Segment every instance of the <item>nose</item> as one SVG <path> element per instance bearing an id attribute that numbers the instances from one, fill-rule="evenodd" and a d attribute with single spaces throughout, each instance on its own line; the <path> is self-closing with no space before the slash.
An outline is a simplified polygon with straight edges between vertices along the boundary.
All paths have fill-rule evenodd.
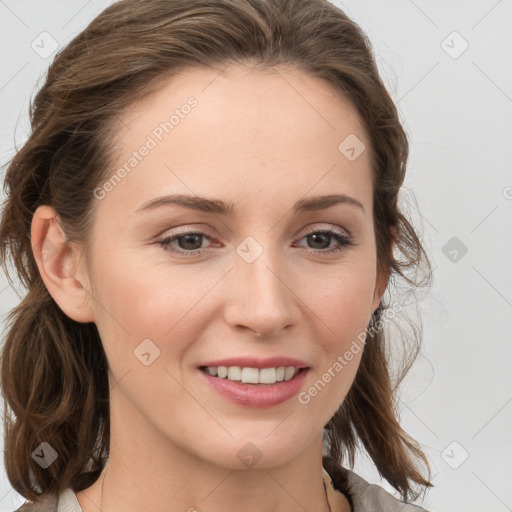
<path id="1" fill-rule="evenodd" d="M 234 269 L 230 272 L 231 278 L 228 285 L 228 298 L 225 304 L 224 320 L 230 327 L 239 331 L 251 331 L 262 337 L 269 337 L 276 336 L 286 329 L 291 330 L 300 317 L 300 309 L 298 305 L 298 297 L 293 293 L 294 286 L 291 282 L 290 272 L 285 272 L 282 266 L 277 265 L 276 259 L 268 257 L 266 251 L 250 264 L 236 255 Z"/>

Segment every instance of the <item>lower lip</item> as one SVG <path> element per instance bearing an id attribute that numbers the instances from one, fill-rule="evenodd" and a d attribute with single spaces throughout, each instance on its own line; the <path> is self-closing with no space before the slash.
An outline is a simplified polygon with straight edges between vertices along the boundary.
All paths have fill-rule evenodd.
<path id="1" fill-rule="evenodd" d="M 262 408 L 274 406 L 282 403 L 292 398 L 298 394 L 304 383 L 309 368 L 305 368 L 288 381 L 283 381 L 268 385 L 263 385 L 247 384 L 235 381 L 231 381 L 226 378 L 220 378 L 212 376 L 208 373 L 202 370 L 198 370 L 209 385 L 226 399 L 234 403 L 241 405 L 258 408 Z"/>

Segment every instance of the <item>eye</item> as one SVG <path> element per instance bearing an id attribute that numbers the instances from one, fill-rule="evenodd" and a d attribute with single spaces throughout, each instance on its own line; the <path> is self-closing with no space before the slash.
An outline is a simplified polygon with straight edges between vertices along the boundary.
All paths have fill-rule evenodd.
<path id="1" fill-rule="evenodd" d="M 353 243 L 349 235 L 347 234 L 330 229 L 331 230 L 313 230 L 306 234 L 302 239 L 307 239 L 308 243 L 312 244 L 314 249 L 320 249 L 311 252 L 319 253 L 317 252 L 332 254 L 343 250 L 347 247 L 353 245 Z M 329 249 L 330 243 L 334 240 L 338 245 Z"/>
<path id="2" fill-rule="evenodd" d="M 170 252 L 192 256 L 202 254 L 206 251 L 201 247 L 204 239 L 210 239 L 209 236 L 201 232 L 191 232 L 183 232 L 173 236 L 169 236 L 157 242 L 161 246 L 166 250 Z M 178 246 L 176 250 L 176 242 Z"/>

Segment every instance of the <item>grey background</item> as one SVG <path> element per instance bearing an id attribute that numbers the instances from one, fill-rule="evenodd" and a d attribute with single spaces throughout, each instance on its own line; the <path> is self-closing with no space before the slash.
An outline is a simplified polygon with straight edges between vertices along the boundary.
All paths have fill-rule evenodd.
<path id="1" fill-rule="evenodd" d="M 512 510 L 512 393 L 511 356 L 512 296 L 511 245 L 512 203 L 512 65 L 512 4 L 510 0 L 474 1 L 353 1 L 336 2 L 367 32 L 374 46 L 381 74 L 397 105 L 410 138 L 411 152 L 403 199 L 416 225 L 421 229 L 434 266 L 434 284 L 422 303 L 424 341 L 421 354 L 402 387 L 399 404 L 403 426 L 424 448 L 432 465 L 434 486 L 422 505 L 433 511 L 497 512 Z M 111 1 L 83 0 L 52 1 L 0 0 L 0 163 L 4 163 L 25 140 L 28 126 L 27 103 L 52 57 L 41 56 L 30 46 L 39 44 L 39 52 L 51 47 L 46 31 L 61 47 L 82 29 Z M 11 489 L 3 467 L 0 476 L 0 511 L 13 511 L 24 499 Z M 0 278 L 0 311 L 1 319 L 20 299 L 2 274 Z M 387 488 L 363 455 L 355 468 L 362 476 Z"/>

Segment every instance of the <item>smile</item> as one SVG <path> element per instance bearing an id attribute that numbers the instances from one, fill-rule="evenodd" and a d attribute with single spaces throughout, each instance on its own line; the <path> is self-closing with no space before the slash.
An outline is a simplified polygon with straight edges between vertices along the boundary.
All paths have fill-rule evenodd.
<path id="1" fill-rule="evenodd" d="M 224 366 L 212 367 L 203 367 L 200 367 L 200 369 L 212 376 L 222 379 L 250 384 L 261 384 L 270 385 L 279 382 L 290 380 L 302 370 L 292 366 L 286 367 L 282 366 L 278 367 L 267 368 L 257 369 L 259 368 L 233 366 L 229 367 Z"/>

